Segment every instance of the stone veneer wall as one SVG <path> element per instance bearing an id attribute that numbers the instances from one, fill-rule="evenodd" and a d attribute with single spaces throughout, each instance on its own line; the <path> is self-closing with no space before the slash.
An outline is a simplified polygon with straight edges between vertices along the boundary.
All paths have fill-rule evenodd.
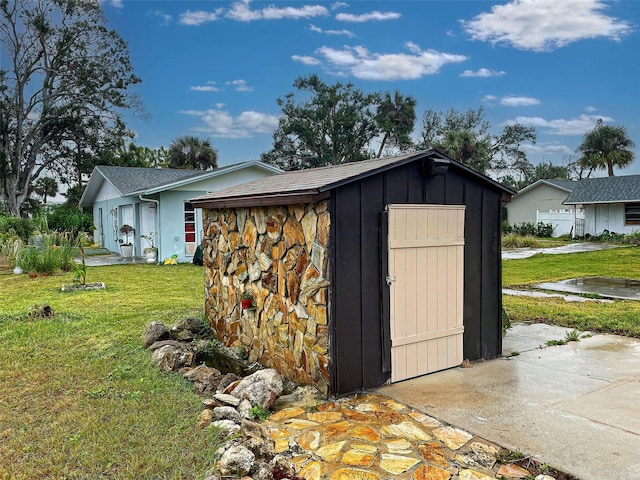
<path id="1" fill-rule="evenodd" d="M 327 316 L 329 282 L 327 278 L 330 219 L 327 200 L 312 204 L 211 210 L 203 211 L 204 228 L 203 253 L 205 265 L 205 309 L 207 318 L 219 341 L 228 346 L 244 346 L 250 360 L 275 369 L 287 378 L 303 385 L 314 385 L 326 394 L 328 388 L 329 342 Z M 254 310 L 242 310 L 240 303 L 241 294 L 248 290 L 253 293 Z"/>

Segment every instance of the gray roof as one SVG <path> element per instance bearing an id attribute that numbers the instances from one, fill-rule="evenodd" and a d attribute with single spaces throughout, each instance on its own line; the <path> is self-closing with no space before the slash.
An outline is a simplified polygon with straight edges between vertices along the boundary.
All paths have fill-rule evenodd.
<path id="1" fill-rule="evenodd" d="M 488 183 L 510 195 L 516 194 L 512 190 L 464 165 L 434 150 L 407 153 L 396 156 L 310 169 L 289 171 L 215 192 L 193 199 L 192 203 L 197 206 L 215 208 L 226 206 L 237 206 L 259 204 L 275 204 L 286 201 L 310 201 L 310 197 L 317 199 L 330 190 L 350 182 L 420 159 L 430 159 L 443 164 L 451 164 L 476 176 L 484 182 Z"/>
<path id="2" fill-rule="evenodd" d="M 578 181 L 573 191 L 564 202 L 564 204 L 616 203 L 627 202 L 640 202 L 640 175 L 630 175 L 626 176 L 620 176 L 597 178 L 589 178 Z"/>
<path id="3" fill-rule="evenodd" d="M 80 201 L 80 205 L 90 205 L 102 184 L 106 181 L 113 186 L 121 196 L 153 194 L 202 180 L 205 180 L 246 168 L 255 167 L 275 173 L 281 173 L 280 169 L 256 160 L 239 163 L 218 168 L 213 170 L 199 171 L 180 169 L 174 169 L 138 167 L 98 166 L 93 171 Z"/>
<path id="4" fill-rule="evenodd" d="M 544 184 L 559 188 L 567 192 L 571 192 L 577 183 L 577 181 L 569 180 L 547 179 L 541 179 L 519 190 L 518 195 L 522 194 L 539 186 Z"/>
<path id="5" fill-rule="evenodd" d="M 179 169 L 160 169 L 141 167 L 98 166 L 97 166 L 96 171 L 100 172 L 107 181 L 108 181 L 124 196 L 146 191 L 160 186 L 189 178 L 193 178 L 201 176 L 208 172 Z"/>

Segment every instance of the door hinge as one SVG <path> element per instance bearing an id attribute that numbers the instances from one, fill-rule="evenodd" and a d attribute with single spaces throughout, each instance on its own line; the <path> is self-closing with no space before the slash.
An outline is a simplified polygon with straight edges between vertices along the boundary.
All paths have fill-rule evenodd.
<path id="1" fill-rule="evenodd" d="M 386 276 L 386 282 L 388 286 L 391 286 L 396 280 L 396 276 Z"/>

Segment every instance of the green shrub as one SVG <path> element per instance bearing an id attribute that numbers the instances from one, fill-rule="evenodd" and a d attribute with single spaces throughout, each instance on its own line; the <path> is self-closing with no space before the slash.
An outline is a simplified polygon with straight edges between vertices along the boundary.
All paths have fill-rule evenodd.
<path id="1" fill-rule="evenodd" d="M 29 218 L 16 217 L 9 215 L 5 215 L 0 217 L 0 234 L 6 234 L 19 237 L 22 241 L 26 243 L 35 230 L 34 222 Z"/>
<path id="2" fill-rule="evenodd" d="M 50 230 L 58 232 L 69 232 L 76 237 L 79 233 L 83 232 L 92 234 L 94 227 L 92 214 L 81 210 L 79 208 L 64 204 L 62 205 L 55 205 L 48 208 L 46 212 L 47 223 Z"/>
<path id="3" fill-rule="evenodd" d="M 59 270 L 68 271 L 72 269 L 74 262 L 74 257 L 78 252 L 69 235 L 52 233 L 42 235 L 37 237 L 33 237 L 33 243 L 29 245 L 19 245 L 15 250 L 14 258 L 12 263 L 21 267 L 24 272 L 35 272 L 41 274 L 52 274 Z"/>
<path id="4" fill-rule="evenodd" d="M 521 236 L 529 236 L 545 238 L 552 237 L 554 226 L 550 223 L 537 222 L 537 226 L 530 222 L 524 222 L 505 228 L 503 225 L 503 233 L 514 233 Z"/>
<path id="5" fill-rule="evenodd" d="M 536 248 L 540 246 L 538 242 L 534 237 L 530 236 L 523 236 L 513 233 L 506 235 L 502 238 L 502 248 Z"/>

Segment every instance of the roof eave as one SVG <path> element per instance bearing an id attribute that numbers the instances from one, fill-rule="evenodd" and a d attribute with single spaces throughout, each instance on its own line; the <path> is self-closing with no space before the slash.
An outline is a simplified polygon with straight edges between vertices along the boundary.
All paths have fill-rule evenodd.
<path id="1" fill-rule="evenodd" d="M 265 206 L 270 206 L 288 204 L 312 203 L 329 198 L 330 192 L 321 192 L 316 189 L 312 190 L 282 193 L 245 196 L 229 197 L 214 199 L 209 199 L 201 197 L 190 199 L 190 203 L 196 208 L 216 209 L 246 207 Z"/>

